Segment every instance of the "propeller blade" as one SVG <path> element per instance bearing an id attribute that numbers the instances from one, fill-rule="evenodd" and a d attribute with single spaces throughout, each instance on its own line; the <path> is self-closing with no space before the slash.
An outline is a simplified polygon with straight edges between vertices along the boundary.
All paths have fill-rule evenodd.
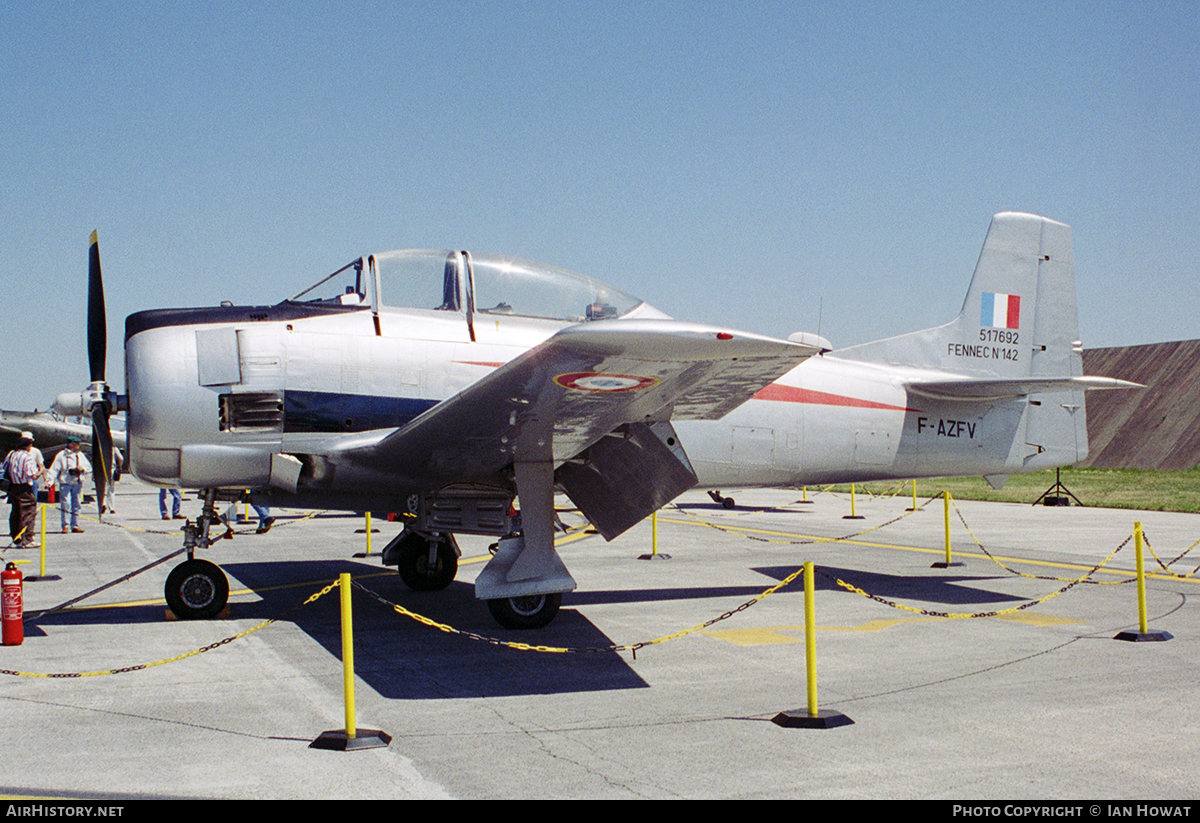
<path id="1" fill-rule="evenodd" d="M 104 382 L 105 378 L 107 337 L 105 304 L 98 245 L 98 231 L 93 231 L 90 238 L 89 259 L 88 304 L 88 351 L 90 370 L 90 378 L 93 383 Z"/>
<path id="2" fill-rule="evenodd" d="M 102 515 L 104 507 L 106 491 L 111 482 L 113 470 L 113 443 L 109 420 L 109 409 L 105 403 L 96 403 L 92 410 L 92 458 L 98 510 Z"/>

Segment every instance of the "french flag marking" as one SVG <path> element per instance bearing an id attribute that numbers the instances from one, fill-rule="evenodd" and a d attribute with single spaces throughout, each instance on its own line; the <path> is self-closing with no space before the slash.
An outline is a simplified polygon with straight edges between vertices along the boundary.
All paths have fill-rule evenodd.
<path id="1" fill-rule="evenodd" d="M 982 296 L 981 321 L 981 326 L 1011 329 L 1018 329 L 1020 322 L 1020 295 L 984 292 Z"/>

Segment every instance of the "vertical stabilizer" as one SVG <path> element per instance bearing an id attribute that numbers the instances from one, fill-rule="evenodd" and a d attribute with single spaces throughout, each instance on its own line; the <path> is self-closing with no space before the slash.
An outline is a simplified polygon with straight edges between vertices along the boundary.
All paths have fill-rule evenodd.
<path id="1" fill-rule="evenodd" d="M 1077 332 L 1071 227 L 1033 214 L 1002 213 L 994 215 L 959 316 L 950 324 L 836 351 L 833 356 L 891 365 L 944 370 L 977 376 L 1014 378 L 1038 374 L 1066 375 Z"/>

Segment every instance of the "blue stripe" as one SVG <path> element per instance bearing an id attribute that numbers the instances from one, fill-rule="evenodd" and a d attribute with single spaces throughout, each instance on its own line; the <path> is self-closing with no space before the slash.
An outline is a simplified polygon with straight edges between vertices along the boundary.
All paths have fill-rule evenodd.
<path id="1" fill-rule="evenodd" d="M 437 404 L 436 400 L 288 390 L 284 394 L 284 433 L 321 432 L 325 433 L 356 432 L 399 427 L 405 425 L 420 414 Z"/>
<path id="2" fill-rule="evenodd" d="M 989 327 L 994 326 L 994 307 L 995 293 L 983 293 L 981 304 L 981 316 L 980 325 Z"/>

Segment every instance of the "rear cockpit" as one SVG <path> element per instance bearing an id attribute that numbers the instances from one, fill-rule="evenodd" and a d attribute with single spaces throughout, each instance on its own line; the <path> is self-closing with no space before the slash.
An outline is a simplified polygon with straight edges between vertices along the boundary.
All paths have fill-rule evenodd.
<path id="1" fill-rule="evenodd" d="M 587 276 L 554 267 L 513 258 L 442 250 L 402 250 L 379 253 L 358 259 L 286 301 L 315 306 L 353 309 L 368 306 L 377 311 L 383 306 L 490 315 L 502 315 L 545 319 L 574 323 L 631 316 L 666 317 L 637 298 Z"/>

